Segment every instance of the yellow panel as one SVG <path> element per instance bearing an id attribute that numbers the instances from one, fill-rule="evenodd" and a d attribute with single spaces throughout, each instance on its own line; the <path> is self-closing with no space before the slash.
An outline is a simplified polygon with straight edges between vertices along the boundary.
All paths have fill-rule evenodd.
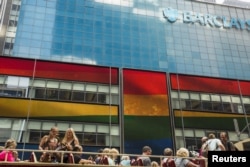
<path id="1" fill-rule="evenodd" d="M 118 107 L 116 106 L 98 105 L 92 104 L 68 103 L 64 102 L 44 101 L 32 100 L 22 99 L 0 98 L 0 116 L 21 117 L 27 117 L 27 115 L 30 115 L 30 117 L 39 117 L 60 116 L 87 116 L 85 115 L 91 116 L 96 115 L 100 116 L 105 115 L 110 115 L 114 116 L 118 115 Z"/>
<path id="2" fill-rule="evenodd" d="M 177 111 L 177 110 L 174 112 L 176 117 L 182 117 L 180 116 L 187 117 L 244 117 L 244 115 L 242 115 L 231 113 L 215 113 L 200 111 L 202 112 L 194 111 Z"/>
<path id="3" fill-rule="evenodd" d="M 124 95 L 124 115 L 129 115 L 148 116 L 167 116 L 169 115 L 168 102 L 168 97 L 165 95 Z"/>

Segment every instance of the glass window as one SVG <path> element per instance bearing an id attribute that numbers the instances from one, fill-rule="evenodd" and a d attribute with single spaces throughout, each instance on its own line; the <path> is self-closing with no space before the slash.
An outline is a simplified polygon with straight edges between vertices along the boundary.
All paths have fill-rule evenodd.
<path id="1" fill-rule="evenodd" d="M 118 86 L 111 86 L 111 93 L 116 94 L 120 93 L 119 92 Z"/>
<path id="2" fill-rule="evenodd" d="M 28 123 L 28 127 L 26 128 L 31 129 L 35 129 L 40 130 L 41 128 L 41 122 L 35 121 L 29 121 Z"/>
<path id="3" fill-rule="evenodd" d="M 223 106 L 221 100 L 220 95 L 217 95 L 213 94 L 212 96 L 211 94 L 212 106 L 212 110 L 217 111 L 221 111 L 219 112 L 223 111 Z"/>
<path id="4" fill-rule="evenodd" d="M 60 90 L 59 95 L 59 100 L 71 100 L 71 91 L 69 90 Z"/>
<path id="5" fill-rule="evenodd" d="M 84 84 L 78 83 L 74 83 L 73 86 L 73 90 L 85 91 L 84 90 Z"/>
<path id="6" fill-rule="evenodd" d="M 96 132 L 96 125 L 84 125 L 84 132 Z"/>
<path id="7" fill-rule="evenodd" d="M 87 84 L 86 87 L 86 91 L 97 92 L 97 85 L 91 84 Z"/>
<path id="8" fill-rule="evenodd" d="M 245 112 L 248 114 L 250 114 L 250 98 L 246 97 L 243 97 L 242 99 L 244 106 Z"/>
<path id="9" fill-rule="evenodd" d="M 98 92 L 109 93 L 109 86 L 101 85 L 99 85 L 98 90 Z"/>
<path id="10" fill-rule="evenodd" d="M 114 136 L 119 136 L 119 127 L 117 126 L 111 126 L 111 130 L 110 134 Z"/>
<path id="11" fill-rule="evenodd" d="M 199 110 L 203 107 L 202 106 L 201 104 L 202 104 L 200 100 L 200 95 L 197 93 L 190 93 L 190 101 L 191 109 L 198 110 Z"/>
<path id="12" fill-rule="evenodd" d="M 76 131 L 83 131 L 83 127 L 82 124 L 71 124 L 70 127 L 74 129 Z"/>
<path id="13" fill-rule="evenodd" d="M 59 88 L 59 82 L 53 81 L 47 81 L 47 88 Z"/>
<path id="14" fill-rule="evenodd" d="M 85 93 L 84 92 L 74 91 L 72 93 L 72 100 L 75 101 L 84 101 L 85 97 Z"/>
<path id="15" fill-rule="evenodd" d="M 104 94 L 100 94 L 99 92 L 98 97 L 98 103 L 102 103 L 106 104 L 107 102 L 106 98 L 109 96 L 103 93 Z"/>
<path id="16" fill-rule="evenodd" d="M 59 93 L 58 89 L 47 89 L 46 92 L 46 99 L 54 100 L 58 100 L 58 93 Z"/>
<path id="17" fill-rule="evenodd" d="M 95 137 L 97 137 L 96 141 L 96 145 L 101 146 L 105 146 L 106 144 L 106 134 L 99 134 Z"/>
<path id="18" fill-rule="evenodd" d="M 84 133 L 84 138 L 83 142 L 84 140 L 83 144 L 86 145 L 96 145 L 97 135 L 94 133 Z"/>
<path id="19" fill-rule="evenodd" d="M 180 92 L 180 98 L 183 99 L 189 99 L 189 94 L 186 92 Z"/>
<path id="20" fill-rule="evenodd" d="M 97 132 L 100 133 L 109 133 L 109 126 L 101 125 L 97 125 Z"/>
<path id="21" fill-rule="evenodd" d="M 0 75 L 0 84 L 4 84 L 5 82 L 5 78 L 7 77 L 3 76 Z"/>
<path id="22" fill-rule="evenodd" d="M 97 95 L 94 91 L 93 93 L 91 92 L 86 92 L 85 97 L 85 101 L 87 102 L 96 103 L 97 101 Z"/>
<path id="23" fill-rule="evenodd" d="M 46 81 L 42 80 L 34 80 L 33 83 L 34 84 L 30 86 L 37 87 L 45 87 L 46 83 Z"/>
<path id="24" fill-rule="evenodd" d="M 34 92 L 34 98 L 43 99 L 45 98 L 46 92 L 45 88 L 35 88 L 34 90 L 35 94 Z M 31 93 L 30 96 L 32 99 L 32 91 L 29 93 Z"/>
<path id="25" fill-rule="evenodd" d="M 72 84 L 72 83 L 61 82 L 60 85 L 60 89 L 62 89 L 71 90 Z"/>
<path id="26" fill-rule="evenodd" d="M 29 141 L 27 142 L 32 143 L 39 143 L 42 137 L 40 130 L 30 130 L 29 133 L 30 131 L 29 136 Z"/>
<path id="27" fill-rule="evenodd" d="M 50 131 L 51 128 L 55 126 L 55 123 L 53 122 L 43 122 L 42 125 L 42 130 L 46 130 Z M 48 133 L 48 132 L 47 131 L 47 133 Z"/>

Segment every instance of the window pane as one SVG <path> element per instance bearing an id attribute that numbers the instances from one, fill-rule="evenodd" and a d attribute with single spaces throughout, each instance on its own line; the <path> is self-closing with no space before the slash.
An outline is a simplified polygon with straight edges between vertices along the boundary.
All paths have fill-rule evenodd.
<path id="1" fill-rule="evenodd" d="M 97 92 L 97 85 L 89 84 L 87 84 L 86 87 L 86 91 Z"/>
<path id="2" fill-rule="evenodd" d="M 5 80 L 5 76 L 0 76 L 0 84 L 4 84 Z"/>
<path id="3" fill-rule="evenodd" d="M 76 131 L 83 131 L 83 127 L 82 124 L 71 124 L 70 127 L 71 127 Z"/>
<path id="4" fill-rule="evenodd" d="M 96 134 L 94 133 L 84 133 L 84 145 L 96 145 Z"/>
<path id="5" fill-rule="evenodd" d="M 84 125 L 84 132 L 96 132 L 96 125 Z"/>
<path id="6" fill-rule="evenodd" d="M 250 98 L 246 97 L 243 97 L 242 100 L 244 104 L 250 104 Z"/>
<path id="7" fill-rule="evenodd" d="M 119 136 L 119 127 L 117 126 L 113 126 L 112 125 L 110 134 L 114 136 Z"/>
<path id="8" fill-rule="evenodd" d="M 109 93 L 109 86 L 100 85 L 98 89 L 98 92 Z"/>
<path id="9" fill-rule="evenodd" d="M 75 101 L 84 101 L 85 97 L 84 99 L 85 93 L 83 92 L 72 92 L 72 100 Z"/>
<path id="10" fill-rule="evenodd" d="M 106 94 L 98 94 L 98 103 L 105 103 L 103 104 L 107 103 L 106 96 Z"/>
<path id="11" fill-rule="evenodd" d="M 42 126 L 42 130 L 46 130 L 50 131 L 51 128 L 55 126 L 55 123 L 53 122 L 43 122 Z M 47 131 L 47 133 L 48 133 L 48 132 Z"/>
<path id="12" fill-rule="evenodd" d="M 59 100 L 71 100 L 71 91 L 65 90 L 60 90 L 59 95 Z"/>
<path id="13" fill-rule="evenodd" d="M 46 82 L 43 80 L 34 80 L 33 82 L 33 86 L 36 87 L 45 87 Z"/>
<path id="14" fill-rule="evenodd" d="M 195 93 L 190 93 L 190 99 L 195 100 L 200 100 L 200 98 L 199 94 Z"/>
<path id="15" fill-rule="evenodd" d="M 106 134 L 98 134 L 97 137 L 96 144 L 99 146 L 105 146 L 106 142 Z"/>
<path id="16" fill-rule="evenodd" d="M 36 87 L 35 92 L 34 98 L 39 98 L 44 99 L 46 94 L 45 88 L 37 88 Z"/>
<path id="17" fill-rule="evenodd" d="M 117 104 L 118 106 L 119 102 L 119 96 L 117 95 L 111 95 L 111 104 Z M 108 97 L 105 99 L 110 99 Z M 107 103 L 109 103 L 108 100 Z"/>
<path id="18" fill-rule="evenodd" d="M 230 96 L 226 96 L 225 95 L 221 96 L 223 102 L 231 102 Z"/>
<path id="19" fill-rule="evenodd" d="M 181 92 L 180 94 L 180 98 L 183 99 L 189 99 L 189 94 L 185 92 Z"/>
<path id="20" fill-rule="evenodd" d="M 71 90 L 72 84 L 73 83 L 69 83 L 61 82 L 60 85 L 60 89 L 64 89 Z"/>
<path id="21" fill-rule="evenodd" d="M 119 92 L 118 86 L 111 86 L 111 93 L 118 94 Z"/>
<path id="22" fill-rule="evenodd" d="M 47 84 L 47 88 L 59 88 L 59 82 L 53 81 L 48 81 Z"/>
<path id="23" fill-rule="evenodd" d="M 175 98 L 178 99 L 178 92 L 172 91 L 171 94 L 171 98 Z"/>
<path id="24" fill-rule="evenodd" d="M 97 132 L 100 133 L 109 133 L 109 126 L 99 125 L 97 127 Z"/>
<path id="25" fill-rule="evenodd" d="M 84 91 L 84 84 L 74 83 L 73 86 L 73 90 L 77 90 Z"/>
<path id="26" fill-rule="evenodd" d="M 208 94 L 201 94 L 201 98 L 202 102 L 203 100 L 210 101 L 210 95 Z"/>
<path id="27" fill-rule="evenodd" d="M 97 94 L 95 93 L 89 92 L 85 94 L 85 101 L 88 102 L 96 103 L 97 101 Z"/>
<path id="28" fill-rule="evenodd" d="M 220 96 L 218 95 L 211 95 L 211 100 L 213 101 L 217 101 L 217 102 L 221 101 L 220 98 Z"/>
<path id="29" fill-rule="evenodd" d="M 36 129 L 40 130 L 41 128 L 41 122 L 37 122 L 33 121 L 35 122 L 31 121 L 29 122 L 28 123 L 28 129 Z"/>
<path id="30" fill-rule="evenodd" d="M 47 89 L 46 92 L 46 99 L 57 100 L 58 100 L 58 89 Z"/>

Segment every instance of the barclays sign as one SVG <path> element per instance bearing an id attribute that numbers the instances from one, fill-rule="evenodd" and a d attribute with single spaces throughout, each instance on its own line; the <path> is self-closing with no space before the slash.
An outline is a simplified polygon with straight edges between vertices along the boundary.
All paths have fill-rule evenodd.
<path id="1" fill-rule="evenodd" d="M 163 15 L 169 22 L 173 23 L 180 19 L 183 20 L 184 23 L 198 23 L 203 26 L 209 25 L 211 27 L 223 28 L 227 29 L 234 28 L 243 30 L 247 29 L 246 30 L 250 31 L 250 20 L 244 20 L 236 18 L 226 18 L 225 16 L 221 16 L 206 14 L 197 13 L 193 12 L 182 12 L 182 14 L 181 15 L 177 9 L 169 8 L 167 8 L 163 10 Z M 179 17 L 182 16 L 181 18 Z"/>

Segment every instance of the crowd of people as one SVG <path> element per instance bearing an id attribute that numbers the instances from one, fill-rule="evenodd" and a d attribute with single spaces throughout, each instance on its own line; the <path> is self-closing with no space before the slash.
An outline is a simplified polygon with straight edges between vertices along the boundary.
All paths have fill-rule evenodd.
<path id="1" fill-rule="evenodd" d="M 183 147 L 178 149 L 175 156 L 173 152 L 172 148 L 165 148 L 163 151 L 164 158 L 159 161 L 151 161 L 152 150 L 150 146 L 144 146 L 142 149 L 142 155 L 131 159 L 129 155 L 124 155 L 120 157 L 119 149 L 113 148 L 108 148 L 100 149 L 95 157 L 91 156 L 87 159 L 82 158 L 82 154 L 83 150 L 75 133 L 73 128 L 68 128 L 65 133 L 64 137 L 59 141 L 58 134 L 59 132 L 57 127 L 52 127 L 49 132 L 49 134 L 42 137 L 38 148 L 41 152 L 41 156 L 39 156 L 38 161 L 41 162 L 57 162 L 81 164 L 97 164 L 101 165 L 122 166 L 146 166 L 157 167 L 161 166 L 166 167 L 170 166 L 175 167 L 197 167 L 202 166 L 196 161 L 192 161 L 191 156 L 189 150 Z M 207 157 L 208 151 L 236 151 L 234 144 L 228 140 L 227 132 L 220 132 L 220 139 L 216 138 L 214 133 L 212 133 L 207 136 L 201 138 L 202 145 L 198 154 L 195 158 L 206 159 Z M 6 142 L 0 153 L 0 161 L 8 161 L 12 162 L 16 161 L 20 161 L 17 151 L 15 151 L 17 144 L 15 140 L 9 138 Z M 120 158 L 118 162 L 118 157 Z"/>

